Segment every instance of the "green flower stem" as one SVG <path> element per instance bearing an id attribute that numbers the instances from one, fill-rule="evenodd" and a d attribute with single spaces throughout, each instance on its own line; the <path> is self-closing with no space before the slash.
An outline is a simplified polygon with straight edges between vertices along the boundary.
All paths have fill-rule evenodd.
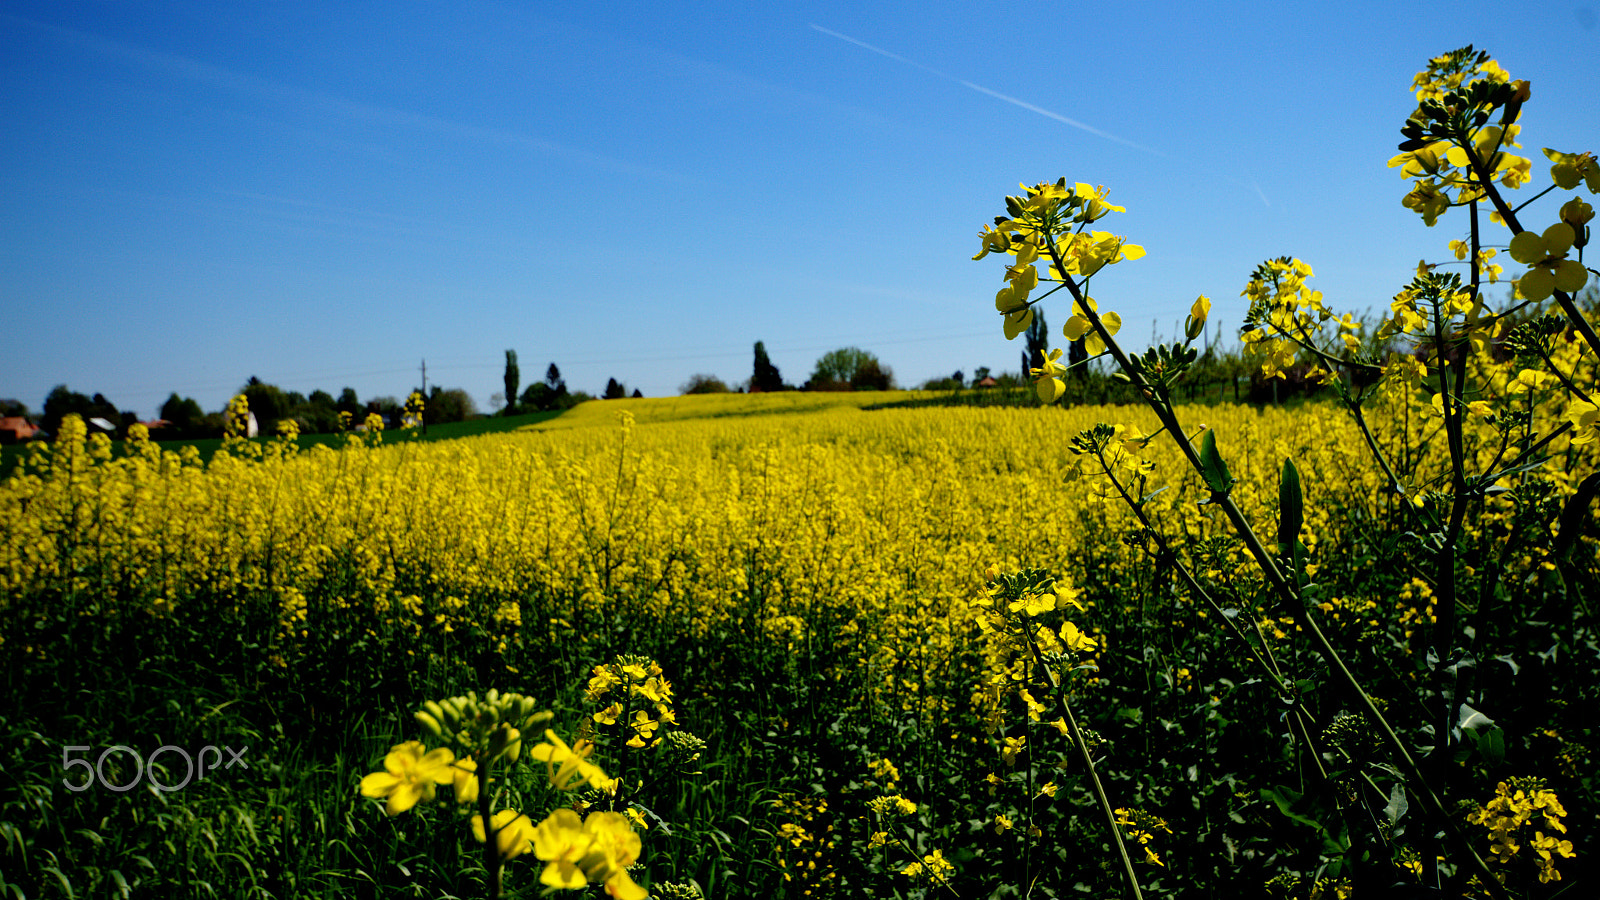
<path id="1" fill-rule="evenodd" d="M 1378 445 L 1362 411 L 1360 400 L 1345 396 L 1341 386 L 1341 396 L 1363 436 L 1371 453 L 1388 479 L 1391 491 L 1402 495 L 1406 493 L 1406 489 L 1394 472 L 1386 456 Z"/>
<path id="2" fill-rule="evenodd" d="M 1431 298 L 1434 348 L 1438 364 L 1438 386 L 1450 460 L 1452 502 L 1449 521 L 1438 547 L 1435 560 L 1436 610 L 1430 645 L 1435 661 L 1435 741 L 1424 760 L 1431 776 L 1441 784 L 1449 779 L 1450 735 L 1459 708 L 1451 662 L 1456 628 L 1457 583 L 1456 579 L 1457 545 L 1464 526 L 1467 505 L 1464 438 L 1459 403 L 1465 375 L 1465 360 L 1452 361 L 1451 344 L 1447 342 L 1443 295 Z M 1437 837 L 1426 836 L 1422 848 L 1423 882 L 1438 884 L 1437 854 L 1432 850 Z M 1472 223 L 1474 298 L 1476 289 L 1478 224 L 1474 213 Z"/>
<path id="3" fill-rule="evenodd" d="M 1470 859 L 1488 890 L 1498 898 L 1509 900 L 1509 895 L 1466 837 L 1433 789 L 1410 752 L 1306 610 L 1296 588 L 1290 584 L 1228 492 L 1215 492 L 1212 499 L 1223 511 L 1298 624 L 1310 635 L 1316 647 L 1362 704 L 1363 709 L 1401 760 L 1404 770 L 1415 782 L 1413 789 L 1448 831 L 1459 849 Z M 1174 436 L 1184 433 L 1170 405 L 1155 402 L 1155 393 L 1131 364 L 1125 353 L 1103 326 L 1097 313 L 1084 302 L 1083 290 L 1068 276 L 1064 281 L 1076 301 L 1136 389 L 1140 390 L 1157 416 Z M 1191 442 L 1175 441 L 1197 473 L 1205 469 Z M 1067 268 L 1050 241 L 1045 241 L 1058 268 L 1065 274 Z"/>
<path id="4" fill-rule="evenodd" d="M 483 853 L 483 860 L 487 875 L 487 900 L 499 900 L 502 896 L 502 861 L 498 852 L 497 830 L 492 825 L 492 799 L 489 787 L 490 772 L 493 760 L 484 753 L 484 758 L 480 760 L 476 772 L 478 784 L 478 810 L 483 824 L 485 837 Z"/>
<path id="5" fill-rule="evenodd" d="M 1028 644 L 1036 664 L 1046 668 L 1055 684 L 1056 699 L 1063 718 L 1067 722 L 1072 739 L 1086 768 L 1099 805 L 1106 818 L 1108 828 L 1118 852 L 1133 900 L 1143 900 L 1132 861 L 1122 837 L 1121 829 L 1116 820 L 1115 810 L 1111 804 L 1095 769 L 1090 751 L 1072 713 L 1066 696 L 1068 680 L 1047 667 L 1031 634 L 1028 634 Z"/>

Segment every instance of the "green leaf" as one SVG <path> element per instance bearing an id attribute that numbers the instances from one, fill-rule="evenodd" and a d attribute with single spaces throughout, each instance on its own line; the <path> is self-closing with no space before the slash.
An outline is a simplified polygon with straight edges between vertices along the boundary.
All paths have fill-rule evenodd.
<path id="1" fill-rule="evenodd" d="M 1285 459 L 1280 480 L 1279 498 L 1280 516 L 1277 538 L 1281 555 L 1287 554 L 1293 549 L 1303 525 L 1303 500 L 1298 471 L 1291 459 Z"/>
<path id="2" fill-rule="evenodd" d="M 1384 811 L 1388 822 L 1392 827 L 1408 811 L 1408 802 L 1403 785 L 1395 784 L 1391 790 L 1388 802 Z"/>
<path id="3" fill-rule="evenodd" d="M 1203 436 L 1200 457 L 1202 468 L 1202 476 L 1209 489 L 1215 494 L 1225 494 L 1235 482 L 1216 448 L 1215 431 L 1208 429 Z"/>
<path id="4" fill-rule="evenodd" d="M 1494 726 L 1494 720 L 1464 703 L 1459 707 L 1459 719 L 1457 727 L 1463 730 L 1475 732 Z"/>

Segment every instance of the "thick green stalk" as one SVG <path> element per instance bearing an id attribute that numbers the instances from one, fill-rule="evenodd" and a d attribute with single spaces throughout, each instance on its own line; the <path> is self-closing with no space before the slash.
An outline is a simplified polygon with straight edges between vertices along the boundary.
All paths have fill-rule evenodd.
<path id="1" fill-rule="evenodd" d="M 497 836 L 498 832 L 492 825 L 492 800 L 489 788 L 490 771 L 492 767 L 492 759 L 486 753 L 476 771 L 478 785 L 478 809 L 483 825 L 485 838 L 483 852 L 483 860 L 487 876 L 487 900 L 499 900 L 502 896 L 502 862 L 499 853 Z"/>

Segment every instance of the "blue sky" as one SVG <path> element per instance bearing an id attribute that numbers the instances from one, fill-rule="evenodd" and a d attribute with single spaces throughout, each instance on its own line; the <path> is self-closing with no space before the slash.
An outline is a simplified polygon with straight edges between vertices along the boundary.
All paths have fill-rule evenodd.
<path id="1" fill-rule="evenodd" d="M 1386 166 L 1411 108 L 1410 80 L 1430 56 L 1473 42 L 1531 85 L 1522 152 L 1536 160 L 1530 194 L 1549 183 L 1541 148 L 1600 150 L 1600 104 L 1596 100 L 1600 8 L 1585 3 L 1052 5 L 755 3 L 77 2 L 11 0 L 0 7 L 0 293 L 8 342 L 0 361 L 0 393 L 35 407 L 60 382 L 150 417 L 173 390 L 215 410 L 252 374 L 290 390 L 404 396 L 426 358 L 429 382 L 467 389 L 484 409 L 500 386 L 505 349 L 518 350 L 524 386 L 556 361 L 572 388 L 598 393 L 611 376 L 651 397 L 672 393 L 694 372 L 747 379 L 753 342 L 763 339 L 786 380 L 802 382 L 821 353 L 852 344 L 876 353 L 905 385 L 977 366 L 1017 369 L 1020 344 L 1005 342 L 993 304 L 1001 263 L 972 261 L 978 232 L 1019 184 L 1059 178 L 1107 185 L 1129 212 L 1104 222 L 1149 252 L 1094 279 L 1100 307 L 1121 312 L 1131 344 L 1173 334 L 1198 293 L 1235 325 L 1244 278 L 1264 258 L 1292 254 L 1309 261 L 1329 302 L 1351 310 L 1383 309 L 1423 256 L 1438 261 L 1466 223 L 1458 212 L 1430 230 L 1399 204 L 1404 182 Z M 1057 338 L 1066 310 L 1045 308 Z"/>

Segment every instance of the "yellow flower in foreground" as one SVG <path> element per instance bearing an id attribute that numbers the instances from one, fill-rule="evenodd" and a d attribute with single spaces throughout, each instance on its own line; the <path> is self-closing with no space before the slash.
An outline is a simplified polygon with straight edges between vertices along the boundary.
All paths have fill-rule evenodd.
<path id="1" fill-rule="evenodd" d="M 1063 334 L 1069 342 L 1084 339 L 1084 347 L 1091 356 L 1099 354 L 1107 348 L 1105 342 L 1093 327 L 1088 317 L 1088 312 L 1094 312 L 1098 309 L 1092 297 L 1085 297 L 1081 305 L 1075 302 L 1073 316 L 1068 320 L 1063 329 Z M 1098 316 L 1100 323 L 1107 335 L 1113 336 L 1120 330 L 1121 318 L 1116 312 L 1107 312 Z"/>
<path id="2" fill-rule="evenodd" d="M 1595 404 L 1576 399 L 1568 408 L 1564 417 L 1574 425 L 1575 432 L 1570 441 L 1574 446 L 1594 442 L 1600 429 L 1600 410 Z"/>
<path id="3" fill-rule="evenodd" d="M 1058 348 L 1053 350 L 1045 357 L 1041 366 L 1030 369 L 1030 375 L 1040 380 L 1036 381 L 1036 391 L 1041 400 L 1047 404 L 1053 403 L 1064 393 L 1065 387 L 1059 376 L 1064 375 L 1067 370 L 1059 361 L 1063 351 Z"/>
<path id="4" fill-rule="evenodd" d="M 555 811 L 533 830 L 532 841 L 536 857 L 548 863 L 541 875 L 540 883 L 553 888 L 578 889 L 591 882 L 602 882 L 610 896 L 627 900 L 644 900 L 648 893 L 631 879 L 626 869 L 639 857 L 642 842 L 623 814 L 611 812 L 596 812 L 581 821 L 574 811 L 563 808 Z"/>
<path id="5" fill-rule="evenodd" d="M 393 816 L 408 811 L 420 801 L 433 799 L 437 785 L 451 783 L 453 776 L 454 753 L 446 747 L 428 751 L 420 741 L 411 741 L 393 746 L 384 759 L 385 771 L 367 775 L 361 780 L 360 789 L 363 796 L 376 799 L 387 798 L 386 815 Z"/>
<path id="6" fill-rule="evenodd" d="M 1515 236 L 1510 243 L 1510 255 L 1519 262 L 1529 265 L 1530 269 L 1517 283 L 1517 293 L 1526 299 L 1538 301 L 1548 298 L 1555 289 L 1570 293 L 1582 288 L 1587 279 L 1587 271 L 1579 261 L 1566 258 L 1566 254 L 1575 241 L 1576 233 L 1572 226 L 1563 221 L 1548 227 L 1541 235 L 1527 230 Z"/>
<path id="7" fill-rule="evenodd" d="M 501 860 L 512 859 L 532 849 L 534 827 L 529 819 L 517 810 L 505 809 L 495 813 L 491 820 Z M 486 841 L 486 834 L 481 815 L 475 815 L 471 817 L 470 825 L 475 838 L 481 843 Z"/>
<path id="8" fill-rule="evenodd" d="M 1554 163 L 1550 171 L 1552 180 L 1563 189 L 1573 189 L 1581 182 L 1585 182 L 1591 193 L 1600 193 L 1600 166 L 1591 152 L 1568 154 L 1546 148 L 1542 151 Z"/>
<path id="9" fill-rule="evenodd" d="M 551 730 L 545 730 L 545 741 L 533 747 L 530 752 L 533 758 L 546 763 L 551 784 L 559 790 L 573 790 L 586 781 L 594 789 L 605 789 L 611 781 L 599 767 L 586 759 L 593 748 L 592 744 L 580 740 L 576 748 L 569 747 Z"/>
<path id="10" fill-rule="evenodd" d="M 478 783 L 476 761 L 472 759 L 459 759 L 452 764 L 451 771 L 454 792 L 457 803 L 466 804 L 475 802 L 478 795 Z"/>

